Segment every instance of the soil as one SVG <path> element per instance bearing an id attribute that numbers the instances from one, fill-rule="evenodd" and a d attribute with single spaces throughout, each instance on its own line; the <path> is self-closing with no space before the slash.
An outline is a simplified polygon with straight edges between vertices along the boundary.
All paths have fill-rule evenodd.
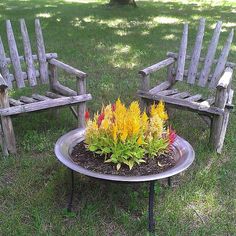
<path id="1" fill-rule="evenodd" d="M 168 151 L 168 152 L 157 157 L 151 158 L 146 156 L 144 157 L 145 163 L 141 163 L 140 165 L 135 165 L 130 171 L 128 166 L 124 164 L 121 167 L 118 172 L 115 164 L 109 163 L 104 163 L 105 156 L 99 155 L 86 149 L 84 142 L 81 142 L 76 145 L 73 150 L 71 156 L 72 160 L 79 165 L 87 169 L 98 173 L 115 175 L 126 176 L 141 176 L 155 174 L 163 172 L 170 168 L 174 167 L 176 163 L 175 159 L 173 157 L 174 154 L 172 150 Z"/>

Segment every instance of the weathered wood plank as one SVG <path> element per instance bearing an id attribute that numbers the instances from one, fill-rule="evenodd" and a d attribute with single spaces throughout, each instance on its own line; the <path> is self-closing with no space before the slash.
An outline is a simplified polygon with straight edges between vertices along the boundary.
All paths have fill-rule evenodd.
<path id="1" fill-rule="evenodd" d="M 211 133 L 210 140 L 212 145 L 215 150 L 218 150 L 222 126 L 224 118 L 225 113 L 221 114 L 223 115 L 217 115 L 213 117 Z M 227 89 L 223 87 L 218 87 L 216 91 L 215 102 L 215 106 L 223 110 L 225 107 L 227 100 Z"/>
<path id="2" fill-rule="evenodd" d="M 14 98 L 9 98 L 9 102 L 11 106 L 17 106 L 25 104 L 24 103 L 18 100 L 12 99 Z"/>
<path id="3" fill-rule="evenodd" d="M 7 149 L 10 153 L 15 154 L 16 152 L 16 142 L 13 128 L 11 118 L 8 116 L 5 117 L 1 116 L 1 122 L 3 133 L 3 139 L 4 137 L 3 144 L 6 145 L 3 149 Z M 11 109 L 9 106 L 8 93 L 6 89 L 0 89 L 0 111 L 4 110 L 5 109 Z"/>
<path id="4" fill-rule="evenodd" d="M 33 60 L 31 46 L 29 37 L 26 25 L 24 19 L 21 19 L 20 22 L 21 31 L 22 35 L 23 44 L 24 48 L 25 60 L 27 67 L 27 71 L 28 79 L 30 86 L 34 86 L 37 85 L 36 74 L 35 68 Z"/>
<path id="5" fill-rule="evenodd" d="M 202 95 L 201 94 L 198 94 L 191 96 L 187 98 L 185 98 L 186 101 L 193 102 L 199 101 L 202 97 Z"/>
<path id="6" fill-rule="evenodd" d="M 32 98 L 39 101 L 50 100 L 50 98 L 49 97 L 38 94 L 32 94 Z"/>
<path id="7" fill-rule="evenodd" d="M 4 157 L 9 155 L 8 149 L 7 148 L 7 144 L 6 144 L 2 128 L 1 123 L 0 124 L 0 144 L 2 149 L 3 155 Z"/>
<path id="8" fill-rule="evenodd" d="M 200 86 L 205 87 L 206 83 L 207 83 L 208 77 L 210 73 L 213 62 L 215 55 L 218 43 L 221 30 L 222 22 L 220 21 L 218 21 L 215 28 L 211 41 L 209 45 L 208 50 L 205 61 L 203 67 L 202 71 L 201 72 L 198 84 Z"/>
<path id="9" fill-rule="evenodd" d="M 69 105 L 75 104 L 91 100 L 92 98 L 91 94 L 83 94 L 85 95 L 81 95 L 72 97 L 65 97 L 59 98 L 52 100 L 48 100 L 32 103 L 14 107 L 6 108 L 0 110 L 0 115 L 5 116 L 17 115 L 18 114 L 36 111 L 59 107 Z"/>
<path id="10" fill-rule="evenodd" d="M 188 76 L 187 81 L 189 84 L 194 84 L 197 73 L 198 66 L 201 52 L 203 39 L 204 35 L 205 25 L 205 19 L 203 18 L 201 18 L 199 23 L 199 27 L 198 30 L 194 47 L 192 54 L 192 58 L 190 64 L 188 72 Z"/>
<path id="11" fill-rule="evenodd" d="M 158 92 L 159 95 L 168 96 L 175 94 L 179 93 L 178 92 L 178 90 L 176 89 L 171 89 L 169 90 L 165 90 Z"/>
<path id="12" fill-rule="evenodd" d="M 36 19 L 35 22 L 35 30 L 36 36 L 37 48 L 39 64 L 40 77 L 41 81 L 43 84 L 48 83 L 48 73 L 47 62 L 45 50 L 44 41 L 41 27 L 39 19 Z"/>
<path id="13" fill-rule="evenodd" d="M 85 128 L 86 124 L 85 116 L 86 108 L 86 102 L 82 102 L 84 103 L 80 103 L 77 109 L 78 119 L 78 126 L 84 128 Z M 85 78 L 79 79 L 81 78 L 77 77 L 77 94 L 80 95 L 86 94 L 86 80 Z"/>
<path id="14" fill-rule="evenodd" d="M 224 46 L 224 48 L 223 48 L 217 64 L 215 70 L 213 74 L 213 76 L 209 85 L 210 88 L 214 88 L 217 84 L 217 83 L 225 68 L 225 67 L 230 50 L 231 44 L 233 39 L 234 31 L 233 29 L 232 29 Z"/>
<path id="15" fill-rule="evenodd" d="M 56 59 L 58 57 L 57 53 L 46 53 L 46 59 L 48 60 L 52 59 Z M 36 61 L 38 60 L 38 56 L 34 54 L 33 56 L 32 54 L 32 58 L 35 62 Z M 9 64 L 13 63 L 12 62 L 11 59 L 7 57 L 6 59 L 6 63 Z M 25 60 L 24 56 L 19 56 L 20 61 L 22 62 L 26 61 Z"/>
<path id="16" fill-rule="evenodd" d="M 7 84 L 10 89 L 12 88 L 12 83 L 9 76 L 9 70 L 7 64 L 5 52 L 1 37 L 0 38 L 0 72 L 3 77 L 5 80 Z"/>
<path id="17" fill-rule="evenodd" d="M 166 67 L 174 63 L 176 61 L 172 58 L 168 58 L 164 60 L 155 64 L 144 69 L 139 71 L 139 74 L 143 75 L 141 76 L 146 76 L 165 67 Z"/>
<path id="18" fill-rule="evenodd" d="M 211 107 L 207 108 L 203 107 L 200 107 L 200 104 L 196 102 L 191 102 L 187 101 L 184 99 L 175 98 L 171 96 L 167 96 L 157 95 L 159 94 L 152 95 L 147 92 L 143 91 L 138 91 L 138 95 L 141 97 L 151 100 L 155 100 L 159 101 L 162 100 L 166 103 L 181 107 L 187 109 L 194 110 L 198 112 L 215 114 L 217 115 L 221 115 L 225 112 L 220 108 L 216 107 Z"/>
<path id="19" fill-rule="evenodd" d="M 149 91 L 150 94 L 154 94 L 160 92 L 160 91 L 168 89 L 170 86 L 171 88 L 171 82 L 167 81 L 166 81 L 164 82 L 163 82 L 150 90 Z M 142 88 L 141 90 L 143 90 Z"/>
<path id="20" fill-rule="evenodd" d="M 227 88 L 231 82 L 233 74 L 233 69 L 229 67 L 227 67 L 224 72 L 220 79 L 219 80 L 217 86 L 217 88 L 221 87 L 222 88 Z"/>
<path id="21" fill-rule="evenodd" d="M 190 93 L 188 92 L 182 92 L 180 93 L 179 93 L 171 95 L 171 97 L 178 98 L 185 98 L 190 96 Z"/>
<path id="22" fill-rule="evenodd" d="M 20 88 L 25 87 L 24 78 L 23 80 L 21 65 L 19 58 L 18 50 L 17 47 L 13 31 L 10 20 L 7 20 L 6 22 L 6 26 L 8 42 L 10 54 L 11 59 L 14 71 L 14 75 L 16 79 L 16 83 L 18 88 Z"/>
<path id="23" fill-rule="evenodd" d="M 188 33 L 188 24 L 185 24 L 184 27 L 181 43 L 178 55 L 177 66 L 176 80 L 181 81 L 183 80 L 184 73 L 185 61 L 186 53 L 187 49 Z"/>
<path id="24" fill-rule="evenodd" d="M 44 94 L 49 98 L 53 98 L 52 99 L 64 97 L 64 96 L 58 94 L 48 91 Z"/>
<path id="25" fill-rule="evenodd" d="M 228 124 L 230 111 L 227 109 L 226 108 L 223 120 L 223 122 L 220 134 L 219 141 L 217 149 L 217 152 L 220 153 L 222 152 L 223 145 L 225 137 Z M 231 89 L 229 93 L 228 100 L 228 104 L 232 104 L 233 101 L 233 97 L 234 91 Z"/>
<path id="26" fill-rule="evenodd" d="M 200 107 L 210 107 L 213 103 L 214 105 L 215 99 L 216 98 L 209 98 L 201 102 L 200 103 Z"/>
<path id="27" fill-rule="evenodd" d="M 56 66 L 57 67 L 62 69 L 69 73 L 74 75 L 82 79 L 82 78 L 86 78 L 87 76 L 88 75 L 84 72 L 77 69 L 62 62 L 56 59 L 52 59 L 48 61 L 50 62 L 49 63 Z"/>
<path id="28" fill-rule="evenodd" d="M 8 86 L 5 80 L 0 73 L 0 89 L 6 89 Z"/>
<path id="29" fill-rule="evenodd" d="M 13 74 L 9 74 L 9 77 L 11 81 L 12 82 L 16 81 L 16 80 Z M 23 79 L 26 80 L 27 80 L 28 77 L 26 72 L 23 71 L 22 74 Z M 39 72 L 40 71 L 36 70 L 36 78 L 39 78 Z"/>
<path id="30" fill-rule="evenodd" d="M 26 103 L 27 104 L 36 102 L 38 101 L 34 99 L 26 96 L 21 96 L 19 99 L 20 101 Z"/>
<path id="31" fill-rule="evenodd" d="M 176 59 L 178 58 L 178 53 L 171 52 L 167 52 L 167 54 L 165 54 L 169 57 L 172 57 Z M 227 67 L 236 68 L 236 63 L 231 62 L 227 61 L 226 64 Z M 204 57 L 200 57 L 199 61 L 202 62 L 206 61 L 205 60 L 205 59 Z M 186 60 L 191 60 L 191 56 L 190 55 L 186 55 Z M 217 64 L 218 62 L 217 58 L 216 60 L 215 58 L 213 61 L 213 64 Z"/>

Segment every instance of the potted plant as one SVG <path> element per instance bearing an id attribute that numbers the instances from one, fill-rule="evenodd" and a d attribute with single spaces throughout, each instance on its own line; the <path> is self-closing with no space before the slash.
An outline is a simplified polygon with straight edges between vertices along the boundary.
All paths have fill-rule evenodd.
<path id="1" fill-rule="evenodd" d="M 133 172 L 139 175 L 158 173 L 174 166 L 175 162 L 174 158 L 172 157 L 171 146 L 175 139 L 176 135 L 174 131 L 167 125 L 168 116 L 163 102 L 150 106 L 148 113 L 146 111 L 142 112 L 137 101 L 132 102 L 128 108 L 118 99 L 115 103 L 104 106 L 99 114 L 97 113 L 91 120 L 87 111 L 85 115 L 87 124 L 84 142 L 77 144 L 72 153 L 72 160 L 89 169 L 104 173 L 128 175 Z M 81 162 L 80 157 L 84 157 Z"/>

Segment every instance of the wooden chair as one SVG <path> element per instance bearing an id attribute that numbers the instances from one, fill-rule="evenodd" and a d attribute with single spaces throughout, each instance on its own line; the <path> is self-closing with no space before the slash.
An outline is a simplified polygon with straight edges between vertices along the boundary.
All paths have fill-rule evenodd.
<path id="1" fill-rule="evenodd" d="M 231 87 L 231 82 L 233 74 L 233 70 L 236 66 L 236 64 L 227 61 L 228 56 L 233 38 L 234 33 L 232 29 L 218 59 L 215 58 L 218 42 L 221 30 L 222 22 L 217 22 L 215 29 L 206 54 L 205 58 L 201 57 L 201 51 L 204 35 L 205 23 L 205 19 L 200 19 L 198 30 L 194 47 L 191 56 L 187 55 L 188 29 L 188 24 L 184 25 L 183 33 L 179 51 L 178 53 L 168 52 L 167 55 L 167 59 L 139 71 L 141 78 L 141 87 L 138 93 L 141 99 L 141 103 L 144 109 L 150 102 L 163 100 L 168 106 L 172 106 L 181 109 L 186 109 L 200 114 L 206 120 L 207 116 L 211 127 L 211 132 L 210 139 L 211 143 L 218 153 L 221 153 L 229 117 L 229 111 L 233 108 L 232 101 L 234 92 Z M 205 87 L 214 91 L 214 96 L 205 98 L 200 94 L 196 94 L 190 95 L 189 91 L 179 91 L 173 87 L 178 82 L 182 82 L 182 81 L 195 86 Z M 167 66 L 167 80 L 161 83 L 154 88 L 150 88 L 150 74 Z M 187 64 L 189 64 L 188 70 L 186 70 Z"/>
<path id="2" fill-rule="evenodd" d="M 79 120 L 80 127 L 85 125 L 84 115 L 86 107 L 86 101 L 91 100 L 91 95 L 86 93 L 86 80 L 87 74 L 64 63 L 56 59 L 58 54 L 54 53 L 46 53 L 44 43 L 41 27 L 38 19 L 35 20 L 35 27 L 37 50 L 37 55 L 33 55 L 32 53 L 30 41 L 25 21 L 21 18 L 20 23 L 24 52 L 24 56 L 19 56 L 16 42 L 10 20 L 6 20 L 6 29 L 9 49 L 10 57 L 6 56 L 2 41 L 0 36 L 0 114 L 1 118 L 0 135 L 0 141 L 4 155 L 8 155 L 10 153 L 16 153 L 16 144 L 14 132 L 12 124 L 11 117 L 19 114 L 37 111 L 64 106 L 69 106 Z M 49 91 L 44 95 L 34 93 L 31 97 L 21 96 L 19 100 L 16 100 L 8 96 L 8 89 L 20 89 L 27 86 L 34 87 L 41 84 L 49 84 Z M 77 92 L 60 84 L 57 75 L 57 68 L 60 68 L 76 77 Z M 74 105 L 79 103 L 78 110 L 74 109 L 71 105 Z M 26 72 L 22 70 L 26 67 Z"/>

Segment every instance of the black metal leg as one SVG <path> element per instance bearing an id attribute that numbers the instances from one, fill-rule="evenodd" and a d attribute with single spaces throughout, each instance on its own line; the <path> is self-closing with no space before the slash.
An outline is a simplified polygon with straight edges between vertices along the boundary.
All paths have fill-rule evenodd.
<path id="1" fill-rule="evenodd" d="M 168 186 L 171 187 L 172 187 L 171 177 L 168 177 Z"/>
<path id="2" fill-rule="evenodd" d="M 150 181 L 149 188 L 149 224 L 148 228 L 149 232 L 154 232 L 155 230 L 154 212 L 154 189 L 155 181 Z"/>
<path id="3" fill-rule="evenodd" d="M 71 191 L 68 204 L 67 209 L 68 212 L 71 212 L 73 199 L 74 191 L 74 172 L 75 171 L 71 170 Z"/>

